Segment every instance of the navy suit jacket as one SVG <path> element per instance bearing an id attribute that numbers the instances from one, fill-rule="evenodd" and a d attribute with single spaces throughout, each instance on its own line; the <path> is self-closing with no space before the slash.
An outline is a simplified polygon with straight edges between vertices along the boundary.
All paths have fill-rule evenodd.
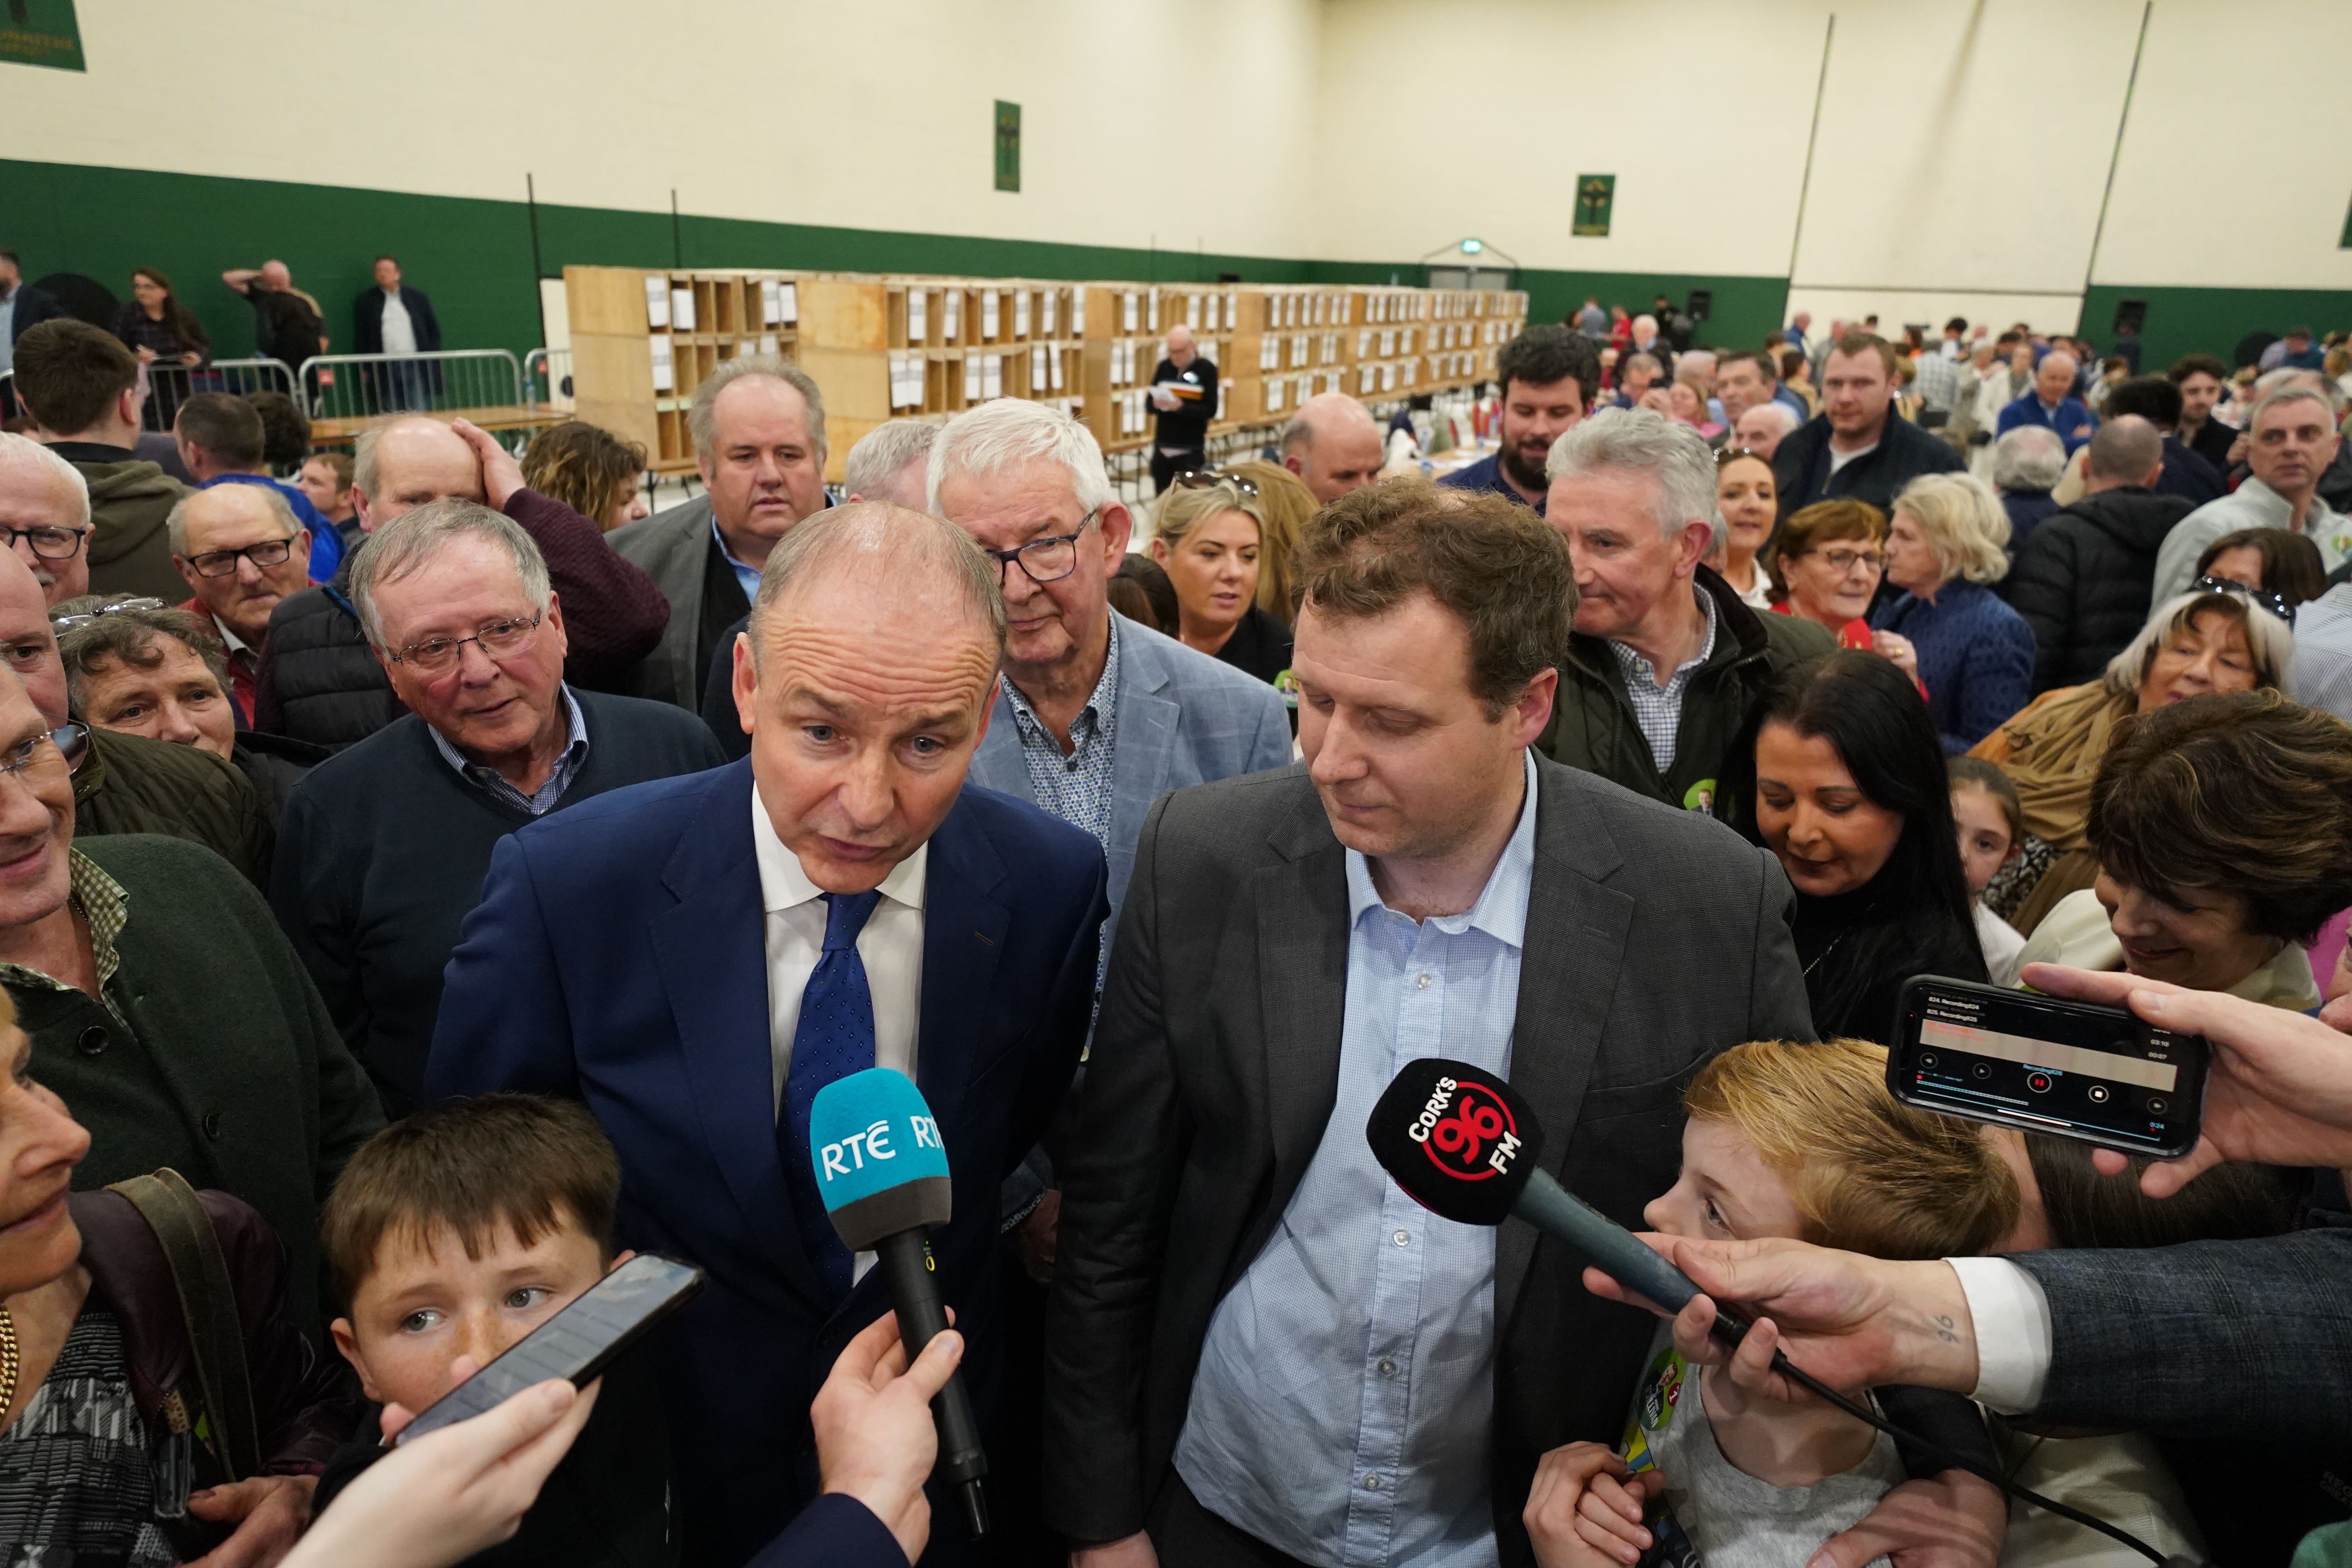
<path id="1" fill-rule="evenodd" d="M 751 1568 L 907 1568 L 907 1561 L 895 1538 L 877 1517 L 853 1498 L 832 1493 L 813 1503 L 751 1564 Z M 961 1529 L 960 1515 L 941 1516 L 935 1510 L 934 1529 L 942 1518 L 950 1519 L 951 1528 Z"/>
<path id="2" fill-rule="evenodd" d="M 648 1345 L 665 1363 L 676 1482 L 689 1563 L 735 1566 L 770 1542 L 817 1489 L 809 1405 L 847 1339 L 888 1307 L 879 1271 L 870 1271 L 837 1310 L 827 1305 L 796 1226 L 777 1141 L 762 900 L 752 838 L 751 763 L 615 791 L 544 818 L 501 840 L 451 963 L 425 1080 L 428 1100 L 504 1089 L 579 1098 L 595 1113 L 621 1156 L 620 1241 L 697 1263 L 709 1274 L 706 1291 Z M 1046 1130 L 1071 1082 L 1090 1020 L 1107 870 L 1094 839 L 1032 807 L 969 784 L 929 841 L 917 1080 L 940 1125 L 953 1172 L 953 1220 L 932 1236 L 943 1292 L 971 1348 L 962 1370 L 985 1424 L 997 1373 L 997 1188 Z M 952 1561 L 962 1551 L 961 1531 L 943 1531 L 928 1561 Z M 943 1496 L 938 1517 L 960 1517 Z"/>

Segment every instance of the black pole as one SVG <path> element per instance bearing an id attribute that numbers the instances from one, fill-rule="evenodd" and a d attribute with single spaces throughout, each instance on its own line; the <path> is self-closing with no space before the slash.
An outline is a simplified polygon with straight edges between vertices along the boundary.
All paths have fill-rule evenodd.
<path id="1" fill-rule="evenodd" d="M 540 283 L 546 278 L 535 198 L 535 182 L 532 174 L 526 172 L 527 205 L 533 260 L 533 289 L 539 315 L 542 348 L 547 342 L 547 327 L 544 292 Z"/>
<path id="2" fill-rule="evenodd" d="M 682 237 L 677 191 L 673 187 L 670 192 L 673 237 L 674 267 L 683 270 Z"/>

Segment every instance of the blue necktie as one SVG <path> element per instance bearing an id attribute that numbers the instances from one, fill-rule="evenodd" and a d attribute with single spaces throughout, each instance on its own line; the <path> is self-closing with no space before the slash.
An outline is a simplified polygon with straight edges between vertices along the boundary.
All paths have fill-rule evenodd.
<path id="1" fill-rule="evenodd" d="M 877 1066 L 876 1027 L 868 978 L 855 942 L 882 896 L 875 890 L 856 894 L 823 894 L 829 907 L 823 952 L 803 989 L 784 1092 L 784 1115 L 779 1127 L 780 1150 L 806 1249 L 835 1300 L 845 1297 L 852 1285 L 853 1258 L 836 1235 L 817 1190 L 809 1147 L 809 1129 L 813 1100 L 826 1083 Z"/>

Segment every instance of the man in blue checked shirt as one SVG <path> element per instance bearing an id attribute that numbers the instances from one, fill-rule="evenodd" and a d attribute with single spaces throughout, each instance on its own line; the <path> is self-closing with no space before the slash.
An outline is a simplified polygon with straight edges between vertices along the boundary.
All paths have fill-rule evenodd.
<path id="1" fill-rule="evenodd" d="M 1810 1015 L 1787 924 L 1791 895 L 1776 864 L 1710 818 L 1666 810 L 1529 750 L 1549 719 L 1576 602 L 1566 542 L 1530 510 L 1501 496 L 1389 483 L 1347 496 L 1320 513 L 1296 562 L 1306 593 L 1296 657 L 1304 765 L 1173 793 L 1144 821 L 1065 1162 L 1059 1260 L 1046 1330 L 1046 1522 L 1078 1543 L 1079 1568 L 1297 1563 L 1487 1565 L 1531 1560 L 1520 1517 L 1538 1456 L 1575 1438 L 1614 1439 L 1652 1331 L 1647 1319 L 1584 1292 L 1579 1259 L 1520 1225 L 1484 1230 L 1436 1219 L 1404 1197 L 1374 1163 L 1362 1131 L 1372 1102 L 1404 1061 L 1442 1054 L 1508 1074 L 1549 1134 L 1543 1163 L 1568 1186 L 1625 1224 L 1675 1179 L 1685 1074 L 1715 1051 L 1749 1037 L 1811 1037 Z"/>

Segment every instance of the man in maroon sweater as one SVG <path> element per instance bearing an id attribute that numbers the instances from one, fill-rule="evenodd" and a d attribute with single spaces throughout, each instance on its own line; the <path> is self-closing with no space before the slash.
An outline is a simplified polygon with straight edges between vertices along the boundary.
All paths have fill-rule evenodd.
<path id="1" fill-rule="evenodd" d="M 563 679 L 584 686 L 608 689 L 655 647 L 669 617 L 669 605 L 646 574 L 612 552 L 594 521 L 526 487 L 517 462 L 490 436 L 467 422 L 415 416 L 394 420 L 362 434 L 355 455 L 354 498 L 362 530 L 371 530 L 426 501 L 456 498 L 488 504 L 517 522 L 540 547 L 563 610 L 569 642 Z M 254 729 L 340 749 L 366 737 L 404 711 L 366 642 L 344 589 L 351 565 L 365 549 L 364 534 L 335 581 L 293 595 L 273 611 L 256 683 Z"/>

